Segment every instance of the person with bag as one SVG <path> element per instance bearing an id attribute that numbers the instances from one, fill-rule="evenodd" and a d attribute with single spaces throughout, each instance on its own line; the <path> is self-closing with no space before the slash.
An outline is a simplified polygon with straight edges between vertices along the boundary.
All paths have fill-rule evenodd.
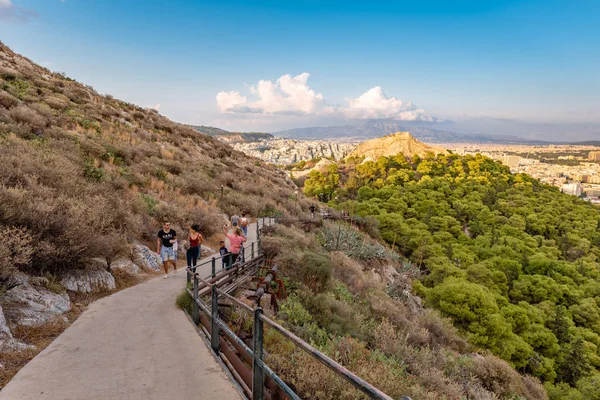
<path id="1" fill-rule="evenodd" d="M 200 228 L 198 224 L 193 224 L 189 229 L 188 238 L 186 244 L 187 252 L 186 250 L 187 266 L 194 272 L 196 271 L 197 261 L 200 256 L 201 252 L 201 244 L 204 239 L 200 232 Z"/>

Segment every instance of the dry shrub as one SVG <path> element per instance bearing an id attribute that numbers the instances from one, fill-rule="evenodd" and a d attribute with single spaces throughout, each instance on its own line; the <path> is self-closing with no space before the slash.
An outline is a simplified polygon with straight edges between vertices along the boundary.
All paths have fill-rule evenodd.
<path id="1" fill-rule="evenodd" d="M 8 67 L 0 66 L 0 77 L 7 81 L 11 81 L 16 79 L 20 77 L 21 75 L 20 73 L 13 69 Z"/>
<path id="2" fill-rule="evenodd" d="M 36 111 L 32 109 L 25 105 L 21 105 L 10 110 L 10 115 L 13 120 L 18 123 L 28 124 L 36 128 L 42 128 L 47 124 L 47 119 Z"/>
<path id="3" fill-rule="evenodd" d="M 67 97 L 72 101 L 76 103 L 81 104 L 92 100 L 92 96 L 89 91 L 81 87 L 74 85 L 70 85 L 63 90 L 63 94 Z"/>
<path id="4" fill-rule="evenodd" d="M 55 94 L 50 96 L 46 96 L 43 100 L 47 105 L 56 110 L 57 110 L 61 111 L 66 109 L 69 105 L 69 100 L 67 97 L 57 94 Z"/>
<path id="5" fill-rule="evenodd" d="M 516 394 L 523 396 L 530 400 L 543 400 L 547 399 L 545 392 L 539 382 L 535 382 L 532 377 L 528 377 L 525 384 L 525 379 L 506 362 L 492 355 L 480 356 L 474 358 L 470 369 L 473 376 L 477 377 L 485 388 L 498 394 L 505 398 L 514 396 Z"/>
<path id="6" fill-rule="evenodd" d="M 47 119 L 51 118 L 54 114 L 52 109 L 47 105 L 43 103 L 33 103 L 35 104 L 30 104 L 29 107 L 34 110 L 45 118 Z"/>
<path id="7" fill-rule="evenodd" d="M 345 253 L 341 252 L 332 252 L 333 266 L 333 276 L 348 286 L 349 290 L 354 294 L 361 294 L 370 289 L 382 289 L 382 285 L 374 276 L 371 271 L 365 273 L 361 264 L 347 256 Z"/>
<path id="8" fill-rule="evenodd" d="M 29 266 L 33 250 L 31 237 L 25 229 L 8 226 L 4 226 L 0 224 L 0 286 L 11 286 L 11 279 L 19 268 L 23 268 Z"/>
<path id="9" fill-rule="evenodd" d="M 15 106 L 19 104 L 19 100 L 11 94 L 3 90 L 0 90 L 0 106 L 4 107 L 8 109 Z"/>
<path id="10" fill-rule="evenodd" d="M 467 341 L 460 337 L 458 332 L 449 319 L 441 317 L 435 310 L 428 310 L 417 317 L 417 323 L 429 332 L 429 340 L 427 344 L 433 348 L 449 348 L 461 353 L 472 351 L 472 348 Z"/>
<path id="11" fill-rule="evenodd" d="M 346 399 L 351 400 L 368 399 L 369 397 L 356 389 L 346 381 L 274 331 L 267 328 L 265 336 L 265 346 L 268 353 L 267 362 L 286 382 L 292 385 L 301 398 L 328 400 Z M 340 362 L 348 369 L 394 398 L 409 396 L 414 399 L 430 400 L 439 399 L 435 394 L 424 389 L 409 375 L 405 373 L 402 365 L 386 358 L 381 355 L 374 356 L 359 342 L 350 338 L 341 338 L 329 343 L 324 350 L 326 354 Z"/>
<path id="12" fill-rule="evenodd" d="M 56 272 L 82 265 L 82 258 L 113 257 L 120 249 L 125 241 L 124 233 L 136 228 L 135 220 L 129 212 L 130 207 L 126 197 L 111 192 L 108 185 L 89 182 L 84 179 L 79 157 L 73 148 L 74 144 L 64 141 L 33 147 L 18 139 L 10 139 L 0 143 L 0 149 L 4 155 L 4 161 L 0 166 L 0 224 L 25 227 L 36 243 L 35 251 L 32 255 L 31 272 L 42 273 L 46 270 Z"/>

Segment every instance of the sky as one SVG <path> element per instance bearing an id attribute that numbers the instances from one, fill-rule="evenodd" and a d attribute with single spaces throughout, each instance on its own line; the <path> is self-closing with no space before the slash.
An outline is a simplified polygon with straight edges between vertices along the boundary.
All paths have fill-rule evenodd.
<path id="1" fill-rule="evenodd" d="M 153 107 L 175 121 L 241 131 L 273 131 L 299 127 L 337 125 L 365 119 L 383 118 L 421 122 L 430 126 L 450 126 L 457 132 L 512 134 L 538 139 L 567 140 L 600 139 L 600 0 L 555 0 L 351 1 L 204 1 L 58 0 L 0 0 L 0 39 L 13 50 L 45 66 L 94 87 L 98 91 L 143 106 Z"/>

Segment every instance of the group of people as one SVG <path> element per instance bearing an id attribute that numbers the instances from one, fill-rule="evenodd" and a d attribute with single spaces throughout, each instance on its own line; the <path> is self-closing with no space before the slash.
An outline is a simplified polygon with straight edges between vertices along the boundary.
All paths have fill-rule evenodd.
<path id="1" fill-rule="evenodd" d="M 219 252 L 222 260 L 222 267 L 227 269 L 231 267 L 238 259 L 242 252 L 243 244 L 247 239 L 247 229 L 250 221 L 245 212 L 241 217 L 233 215 L 230 220 L 233 232 L 229 232 L 227 223 L 223 227 L 223 231 L 230 244 L 229 249 L 225 246 L 225 240 L 221 240 Z M 178 241 L 176 230 L 172 229 L 169 221 L 165 220 L 162 227 L 157 236 L 157 254 L 161 257 L 165 274 L 163 279 L 169 278 L 169 266 L 172 265 L 173 269 L 171 275 L 175 275 L 177 270 L 177 263 Z M 201 244 L 204 240 L 198 224 L 194 224 L 190 226 L 184 245 L 186 252 L 187 266 L 195 271 L 201 252 Z"/>

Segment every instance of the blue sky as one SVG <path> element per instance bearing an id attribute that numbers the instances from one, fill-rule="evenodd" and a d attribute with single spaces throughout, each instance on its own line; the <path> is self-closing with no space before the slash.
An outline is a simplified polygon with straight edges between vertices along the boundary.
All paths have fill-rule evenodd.
<path id="1" fill-rule="evenodd" d="M 544 1 L 319 1 L 203 1 L 0 0 L 0 39 L 21 54 L 116 97 L 144 106 L 160 106 L 160 112 L 175 120 L 188 123 L 217 125 L 230 130 L 274 130 L 305 126 L 335 124 L 363 118 L 388 118 L 424 121 L 432 125 L 441 120 L 453 120 L 460 132 L 461 121 L 509 120 L 523 128 L 522 136 L 544 136 L 544 132 L 528 132 L 526 127 L 556 125 L 552 138 L 600 139 L 600 0 Z M 495 129 L 488 133 L 510 133 Z M 477 126 L 485 132 L 485 123 Z"/>

